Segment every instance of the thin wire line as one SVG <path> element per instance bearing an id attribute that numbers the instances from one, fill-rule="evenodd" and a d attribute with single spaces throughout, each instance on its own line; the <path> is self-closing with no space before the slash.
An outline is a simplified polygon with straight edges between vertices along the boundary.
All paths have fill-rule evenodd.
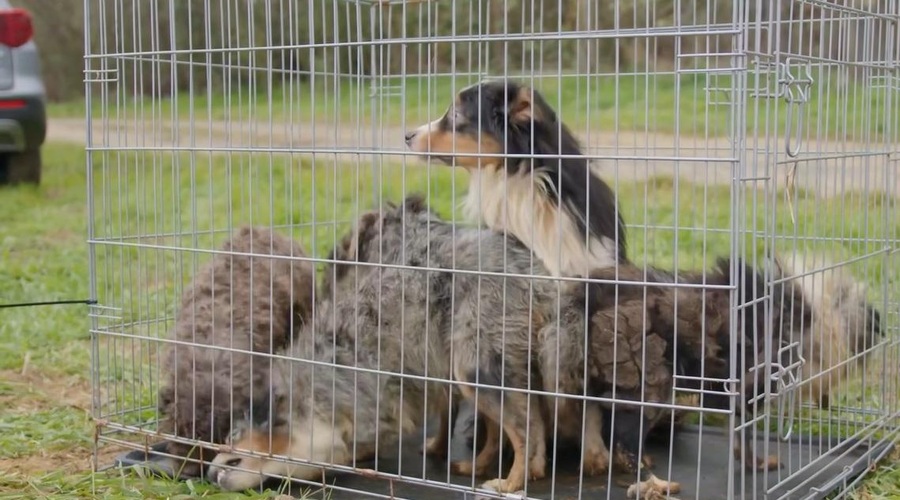
<path id="1" fill-rule="evenodd" d="M 86 299 L 79 299 L 75 300 L 50 301 L 36 302 L 15 303 L 5 304 L 0 304 L 0 309 L 24 307 L 42 306 L 51 305 L 62 305 L 79 304 L 94 305 L 98 303 L 96 300 Z"/>

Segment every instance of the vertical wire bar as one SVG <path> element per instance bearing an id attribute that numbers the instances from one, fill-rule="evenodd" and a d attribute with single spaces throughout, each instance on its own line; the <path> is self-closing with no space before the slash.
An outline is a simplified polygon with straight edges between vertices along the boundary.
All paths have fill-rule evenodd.
<path id="1" fill-rule="evenodd" d="M 729 272 L 731 278 L 729 283 L 736 283 L 738 278 L 737 258 L 741 247 L 740 233 L 741 227 L 743 201 L 741 196 L 740 183 L 745 165 L 741 153 L 746 143 L 745 110 L 742 104 L 746 101 L 745 73 L 739 71 L 733 76 L 731 90 L 734 97 L 729 129 L 732 139 L 732 157 L 736 159 L 732 164 L 732 180 L 730 188 L 730 223 L 731 231 L 729 240 L 731 261 Z M 740 380 L 740 394 L 745 394 L 744 377 L 739 377 L 738 368 L 745 370 L 744 363 L 738 361 L 738 326 L 737 294 L 732 290 L 730 294 L 729 325 L 730 380 Z M 747 26 L 744 9 L 736 8 L 732 15 L 732 27 L 738 31 L 734 37 L 736 48 L 740 51 L 746 50 L 746 39 L 742 31 Z M 733 446 L 735 440 L 735 422 L 739 403 L 733 395 L 728 403 L 730 412 L 728 416 L 729 439 Z M 734 474 L 736 464 L 734 454 L 729 454 L 728 458 L 727 491 L 733 499 L 735 483 Z M 741 491 L 745 491 L 745 476 L 743 468 L 740 475 Z M 741 424 L 744 424 L 746 412 L 741 409 Z M 743 427 L 740 433 L 743 453 L 743 437 L 745 431 Z M 736 63 L 732 58 L 732 66 Z"/>
<path id="2" fill-rule="evenodd" d="M 86 149 L 85 153 L 86 195 L 87 200 L 86 213 L 87 220 L 86 237 L 88 241 L 88 297 L 94 304 L 99 304 L 97 252 L 95 220 L 96 222 L 93 143 L 93 91 L 90 76 L 93 66 L 93 59 L 86 56 L 95 55 L 92 49 L 93 35 L 91 0 L 84 0 L 83 5 L 84 38 L 83 43 L 84 56 L 85 129 L 85 139 Z M 91 305 L 88 309 L 89 315 L 91 346 L 90 356 L 92 389 L 91 414 L 96 420 L 103 417 L 103 404 L 101 394 L 101 366 L 99 320 L 96 314 L 90 314 L 95 308 Z M 95 442 L 92 451 L 92 459 L 95 471 L 98 465 L 99 443 Z"/>
<path id="3" fill-rule="evenodd" d="M 887 325 L 893 307 L 895 316 L 900 316 L 900 307 L 896 304 L 900 296 L 900 280 L 895 280 L 894 292 L 892 296 L 889 284 L 892 270 L 898 269 L 898 250 L 900 235 L 895 222 L 895 211 L 890 209 L 892 203 L 885 198 L 882 202 L 884 209 L 883 216 L 885 245 L 889 252 L 883 261 L 881 290 L 882 294 L 881 306 L 884 313 L 886 335 L 897 334 L 896 327 L 892 333 Z M 896 377 L 888 377 L 888 371 L 897 365 L 900 358 L 900 343 L 894 343 L 892 356 L 891 349 L 886 346 L 881 350 L 882 390 L 880 396 L 882 402 L 887 402 L 882 409 L 884 414 L 897 416 L 898 404 Z M 889 151 L 894 148 L 890 145 L 898 143 L 897 129 L 900 124 L 900 113 L 896 113 L 894 97 L 898 94 L 898 78 L 895 71 L 885 70 L 885 122 L 884 139 Z M 896 23 L 886 23 L 885 52 L 885 64 L 890 68 L 896 68 L 900 58 L 896 52 L 900 44 L 900 32 Z M 896 162 L 895 153 L 889 153 L 885 158 L 883 184 L 889 191 L 892 186 L 897 186 L 900 179 L 895 169 L 890 168 L 892 162 Z M 892 7 L 888 13 L 896 16 L 900 11 L 896 2 L 887 4 Z M 893 242 L 894 247 L 890 248 L 887 242 Z"/>

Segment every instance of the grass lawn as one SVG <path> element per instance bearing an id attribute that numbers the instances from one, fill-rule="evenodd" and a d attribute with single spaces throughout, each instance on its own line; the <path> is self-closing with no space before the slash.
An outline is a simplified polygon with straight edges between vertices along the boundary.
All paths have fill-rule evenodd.
<path id="1" fill-rule="evenodd" d="M 434 119 L 444 112 L 457 91 L 478 80 L 476 76 L 387 77 L 374 81 L 347 78 L 336 82 L 333 77 L 319 76 L 310 81 L 275 74 L 270 82 L 260 75 L 256 80 L 221 91 L 180 92 L 171 98 L 130 97 L 131 84 L 123 83 L 127 91 L 121 95 L 112 87 L 96 92 L 91 104 L 95 116 L 116 119 L 170 119 L 174 116 L 199 120 L 249 120 L 303 123 L 371 123 L 374 115 L 380 125 L 410 125 Z M 676 77 L 670 74 L 636 75 L 603 74 L 594 76 L 525 76 L 516 78 L 537 89 L 570 127 L 598 131 L 647 131 L 702 136 L 720 136 L 728 133 L 733 100 L 730 95 L 731 77 L 724 74 L 687 74 Z M 803 131 L 811 137 L 853 140 L 878 137 L 891 123 L 896 126 L 898 115 L 885 116 L 886 91 L 883 87 L 851 84 L 840 86 L 834 83 L 837 79 L 825 69 L 812 68 L 811 73 L 817 84 L 809 88 L 809 101 L 801 108 L 796 107 L 791 124 L 796 126 L 797 108 L 805 125 Z M 777 123 L 779 130 L 786 130 L 788 108 L 784 98 L 751 98 L 747 102 L 746 121 L 749 134 L 763 134 Z M 753 72 L 744 85 L 756 96 L 776 92 L 775 75 Z M 71 102 L 51 105 L 50 112 L 55 116 L 84 117 L 84 102 Z"/>
<path id="2" fill-rule="evenodd" d="M 96 237 L 111 243 L 96 246 L 99 301 L 104 305 L 116 306 L 125 332 L 153 336 L 166 334 L 162 318 L 171 317 L 178 288 L 190 278 L 193 267 L 209 256 L 179 249 L 212 249 L 220 244 L 230 228 L 245 223 L 276 225 L 305 244 L 316 256 L 323 256 L 336 236 L 340 236 L 359 211 L 372 207 L 371 170 L 344 165 L 312 164 L 297 157 L 183 155 L 176 158 L 162 153 L 111 154 L 94 156 L 94 220 Z M 89 323 L 84 305 L 0 310 L 0 496 L 138 498 L 228 497 L 201 483 L 174 483 L 115 471 L 90 474 L 92 439 Z M 80 146 L 49 144 L 45 150 L 45 181 L 40 189 L 0 187 L 0 303 L 85 298 L 89 295 L 85 153 Z M 677 185 L 667 178 L 617 186 L 626 219 L 633 225 L 628 236 L 633 259 L 671 268 L 677 251 L 679 268 L 710 265 L 716 256 L 728 254 L 732 198 L 728 186 Z M 774 224 L 777 234 L 838 235 L 845 240 L 823 241 L 818 247 L 848 258 L 874 251 L 876 246 L 852 241 L 863 235 L 885 235 L 884 214 L 897 205 L 884 197 L 847 193 L 842 197 L 825 200 L 803 195 L 794 198 L 799 217 L 794 224 L 783 209 L 776 214 Z M 154 349 L 148 342 L 102 340 L 100 376 L 121 380 L 116 401 L 130 410 L 119 420 L 139 424 L 152 416 L 143 406 L 153 403 L 153 391 L 146 382 Z M 381 172 L 384 200 L 398 200 L 404 192 L 427 192 L 432 204 L 446 217 L 453 217 L 455 202 L 465 190 L 464 174 L 412 164 L 405 167 L 387 164 Z M 895 461 L 876 470 L 856 494 L 861 498 L 887 498 L 900 489 L 900 474 Z M 883 272 L 884 258 L 863 261 L 852 268 L 870 284 L 877 301 L 885 279 L 898 283 L 900 268 Z M 758 232 L 773 224 L 764 212 L 748 212 L 738 218 Z M 750 256 L 761 254 L 763 240 L 748 237 L 743 242 Z M 760 193 L 740 193 L 742 205 L 763 204 Z M 108 465 L 118 450 L 100 449 L 100 465 Z M 706 227 L 719 231 L 671 230 L 671 226 L 690 228 Z M 342 221 L 337 224 L 316 224 L 312 221 Z M 777 246 L 791 249 L 791 242 L 781 241 Z"/>

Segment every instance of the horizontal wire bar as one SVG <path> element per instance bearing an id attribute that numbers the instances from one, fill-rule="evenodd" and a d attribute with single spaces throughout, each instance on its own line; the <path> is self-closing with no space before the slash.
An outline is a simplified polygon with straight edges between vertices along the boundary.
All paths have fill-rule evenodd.
<path id="1" fill-rule="evenodd" d="M 240 153 L 285 154 L 350 155 L 364 156 L 372 155 L 383 156 L 436 157 L 461 156 L 477 158 L 508 158 L 509 154 L 464 152 L 454 153 L 422 153 L 399 149 L 378 148 L 365 146 L 353 148 L 315 147 L 258 147 L 248 146 L 240 147 L 206 146 L 202 147 L 186 146 L 92 146 L 85 148 L 90 151 L 101 152 L 232 152 Z M 735 163 L 739 160 L 733 158 L 713 157 L 700 157 L 605 155 L 593 154 L 576 155 L 564 154 L 557 155 L 546 154 L 532 154 L 522 159 L 576 159 L 622 161 L 663 162 Z M 265 165 L 259 165 L 254 168 L 270 168 Z"/>
<path id="2" fill-rule="evenodd" d="M 149 248 L 170 251 L 190 251 L 196 253 L 202 253 L 284 260 L 290 260 L 336 264 L 349 264 L 354 266 L 426 272 L 443 272 L 455 274 L 473 275 L 485 277 L 512 278 L 566 282 L 591 283 L 599 283 L 629 286 L 651 286 L 665 288 L 691 288 L 711 290 L 719 289 L 726 290 L 736 289 L 736 285 L 723 285 L 642 281 L 611 280 L 570 276 L 556 276 L 490 271 L 478 269 L 463 269 L 444 267 L 416 266 L 397 264 L 343 260 L 302 256 L 292 256 L 250 253 L 213 249 L 195 249 L 166 245 L 154 245 L 116 241 L 97 241 L 92 239 L 87 242 L 94 245 L 139 248 Z"/>
<path id="3" fill-rule="evenodd" d="M 578 401 L 632 406 L 649 407 L 663 409 L 694 411 L 702 413 L 722 414 L 727 415 L 731 413 L 729 409 L 703 408 L 672 403 L 630 400 L 580 394 L 550 392 L 542 389 L 512 387 L 442 378 L 399 372 L 387 372 L 379 369 L 325 362 L 274 353 L 263 353 L 237 348 L 195 343 L 165 338 L 153 338 L 130 334 L 91 329 L 91 333 L 113 337 L 150 341 L 154 343 L 187 346 L 196 346 L 211 350 L 250 355 L 268 360 L 281 360 L 299 364 L 334 369 L 339 369 L 357 373 L 387 376 L 423 382 L 470 387 L 474 389 L 492 389 L 529 395 L 578 400 Z M 738 394 L 723 391 L 717 394 L 736 396 Z M 718 382 L 717 378 L 711 381 Z"/>
<path id="4" fill-rule="evenodd" d="M 710 24 L 696 27 L 633 28 L 614 30 L 571 31 L 559 32 L 468 35 L 464 34 L 367 40 L 363 41 L 343 41 L 308 43 L 301 43 L 289 45 L 277 44 L 246 47 L 201 48 L 113 52 L 101 54 L 85 54 L 86 60 L 121 57 L 152 56 L 202 55 L 225 54 L 241 52 L 263 52 L 283 50 L 300 50 L 391 46 L 396 45 L 428 45 L 446 43 L 503 42 L 531 42 L 573 40 L 596 40 L 630 38 L 650 38 L 668 36 L 738 35 L 743 31 L 726 24 Z"/>
<path id="5" fill-rule="evenodd" d="M 844 12 L 854 14 L 853 20 L 863 20 L 880 19 L 895 23 L 900 19 L 900 15 L 869 11 L 844 4 L 838 3 L 833 0 L 799 0 L 799 3 L 803 3 L 818 6 L 825 10 Z M 836 18 L 826 18 L 821 22 L 844 21 L 848 19 L 843 16 Z"/>

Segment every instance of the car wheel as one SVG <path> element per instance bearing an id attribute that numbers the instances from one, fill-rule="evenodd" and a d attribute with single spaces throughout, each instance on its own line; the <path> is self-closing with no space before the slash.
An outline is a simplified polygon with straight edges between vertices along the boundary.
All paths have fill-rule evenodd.
<path id="1" fill-rule="evenodd" d="M 6 172 L 4 177 L 7 184 L 13 185 L 23 183 L 40 184 L 41 176 L 41 160 L 40 149 L 33 149 L 22 152 L 8 155 L 5 162 Z"/>

